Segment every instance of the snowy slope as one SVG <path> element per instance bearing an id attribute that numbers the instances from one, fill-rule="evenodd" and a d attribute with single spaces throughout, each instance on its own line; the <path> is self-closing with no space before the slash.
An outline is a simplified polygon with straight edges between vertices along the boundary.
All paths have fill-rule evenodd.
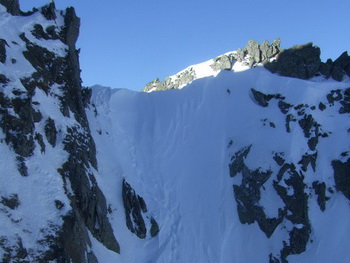
<path id="1" fill-rule="evenodd" d="M 0 165 L 0 251 L 0 262 L 67 262 L 71 260 L 75 262 L 92 261 L 96 258 L 91 251 L 91 240 L 95 240 L 115 253 L 120 249 L 107 217 L 107 205 L 94 177 L 94 171 L 97 167 L 94 155 L 95 146 L 88 127 L 84 108 L 85 93 L 80 84 L 79 65 L 75 43 L 79 28 L 79 20 L 71 7 L 64 11 L 55 10 L 53 1 L 50 4 L 31 13 L 16 16 L 9 14 L 4 6 L 0 4 L 0 147 L 1 154 Z"/>
<path id="2" fill-rule="evenodd" d="M 296 262 L 349 263 L 350 169 L 349 144 L 350 82 L 348 76 L 350 58 L 346 55 L 327 65 L 320 63 L 317 48 L 309 44 L 292 49 L 287 55 L 296 57 L 297 65 L 301 61 L 301 78 L 311 78 L 304 80 L 274 75 L 262 66 L 263 58 L 272 63 L 280 50 L 278 40 L 272 44 L 250 41 L 246 48 L 220 56 L 211 61 L 192 66 L 167 79 L 164 83 L 152 82 L 148 91 L 173 88 L 178 89 L 161 92 L 141 93 L 96 86 L 90 89 L 81 87 L 78 51 L 75 46 L 79 31 L 80 21 L 72 8 L 57 12 L 53 3 L 27 14 L 19 12 L 17 0 L 0 0 L 0 180 L 0 262 L 32 262 L 177 263 L 196 262 L 225 263 L 264 262 L 275 263 Z M 270 67 L 282 75 L 299 73 L 279 70 L 285 61 Z M 4 6 L 15 4 L 11 16 Z"/>
<path id="3" fill-rule="evenodd" d="M 342 104 L 337 101 L 330 103 L 326 96 L 336 90 L 343 94 L 345 89 L 349 87 L 350 82 L 322 81 L 306 81 L 274 75 L 261 67 L 239 72 L 223 71 L 215 77 L 209 77 L 196 80 L 182 90 L 173 90 L 164 92 L 140 93 L 125 90 L 93 89 L 92 106 L 88 116 L 98 151 L 97 157 L 100 164 L 100 177 L 98 181 L 109 202 L 116 208 L 121 206 L 121 183 L 124 177 L 140 196 L 144 198 L 160 227 L 158 237 L 141 240 L 131 233 L 124 232 L 125 216 L 120 212 L 114 219 L 115 232 L 120 232 L 121 253 L 114 262 L 280 262 L 283 248 L 292 241 L 289 234 L 293 228 L 302 229 L 309 225 L 310 235 L 306 234 L 305 252 L 290 252 L 286 257 L 289 262 L 349 262 L 350 258 L 347 252 L 350 248 L 348 235 L 350 228 L 349 218 L 350 214 L 349 200 L 340 192 L 336 190 L 332 160 L 338 160 L 343 152 L 342 161 L 346 162 L 349 146 L 349 130 L 348 114 L 338 114 Z M 270 238 L 263 232 L 256 221 L 250 224 L 241 224 L 236 201 L 232 185 L 240 186 L 242 179 L 242 170 L 234 178 L 230 177 L 230 165 L 239 151 L 250 146 L 250 151 L 243 163 L 251 170 L 271 171 L 271 176 L 260 189 L 259 204 L 268 218 L 277 217 L 280 210 L 286 205 L 273 185 L 281 168 L 273 158 L 276 153 L 281 153 L 286 163 L 294 164 L 305 185 L 303 191 L 307 195 L 308 217 L 307 223 L 296 223 L 286 215 L 277 226 Z M 286 129 L 286 114 L 301 119 L 310 114 L 318 124 L 319 133 L 326 132 L 328 137 L 319 137 L 316 149 L 311 150 L 302 128 L 297 120 L 290 122 L 290 133 Z M 326 210 L 322 212 L 317 200 L 318 196 L 312 186 L 315 181 L 327 184 L 325 195 L 330 198 L 326 203 Z M 270 100 L 267 107 L 262 107 L 254 96 L 252 89 L 265 94 L 280 94 Z M 314 171 L 309 163 L 305 169 L 300 161 L 303 155 L 317 153 L 316 167 Z M 285 184 L 289 175 L 285 174 L 279 182 L 291 197 L 297 189 Z M 287 114 L 282 112 L 277 104 L 281 99 L 293 106 L 289 108 Z M 321 101 L 327 106 L 323 111 L 318 107 Z"/>
<path id="4" fill-rule="evenodd" d="M 6 200 L 13 201 L 16 209 L 10 209 L 1 203 L 0 217 L 2 242 L 0 252 L 0 259 L 5 254 L 4 247 L 11 247 L 16 248 L 19 244 L 27 249 L 28 259 L 37 253 L 44 253 L 47 249 L 46 237 L 53 234 L 63 223 L 62 216 L 68 212 L 67 205 L 61 210 L 56 209 L 54 200 L 61 200 L 62 204 L 70 204 L 64 192 L 62 179 L 56 169 L 66 160 L 67 156 L 59 142 L 64 139 L 59 135 L 57 139 L 59 146 L 54 149 L 47 140 L 43 138 L 46 148 L 44 153 L 37 146 L 32 154 L 30 162 L 27 162 L 27 173 L 33 175 L 28 177 L 21 176 L 17 168 L 20 157 L 4 142 L 8 139 L 4 130 L 0 129 L 1 152 L 0 167 L 0 173 L 2 180 L 0 190 L 2 201 Z M 0 4 L 0 37 L 6 41 L 8 48 L 6 64 L 0 63 L 0 72 L 8 78 L 9 83 L 0 87 L 3 101 L 15 99 L 15 94 L 22 93 L 20 97 L 24 100 L 28 99 L 25 88 L 20 80 L 29 77 L 35 72 L 34 67 L 27 61 L 22 52 L 26 50 L 26 44 L 19 38 L 19 34 L 33 28 L 35 23 L 40 23 L 47 27 L 55 25 L 55 21 L 48 21 L 39 13 L 34 14 L 34 17 L 15 17 L 7 13 L 5 8 Z M 34 107 L 35 111 L 40 112 L 44 120 L 57 116 L 57 128 L 62 129 L 71 124 L 72 120 L 63 117 L 59 110 L 59 100 L 53 96 L 49 96 L 39 89 L 31 100 L 38 102 Z M 60 56 L 64 56 L 64 50 L 68 47 L 61 42 L 57 40 L 46 42 L 47 49 L 56 53 Z M 20 113 L 11 108 L 7 109 L 7 114 L 4 108 L 1 109 L 2 125 L 5 114 L 14 115 L 13 124 L 16 125 L 16 118 L 20 118 Z M 45 134 L 45 122 L 35 124 L 36 133 Z M 43 46 L 43 42 L 28 34 L 30 41 Z M 56 85 L 52 90 L 51 95 L 61 94 Z M 63 26 L 63 20 L 60 16 L 56 21 L 59 26 Z M 50 229 L 45 228 L 49 223 L 53 227 Z M 21 133 L 21 127 L 17 126 L 17 132 Z M 32 242 L 35 240 L 42 240 L 41 243 Z M 15 253 L 10 253 L 15 258 Z"/>

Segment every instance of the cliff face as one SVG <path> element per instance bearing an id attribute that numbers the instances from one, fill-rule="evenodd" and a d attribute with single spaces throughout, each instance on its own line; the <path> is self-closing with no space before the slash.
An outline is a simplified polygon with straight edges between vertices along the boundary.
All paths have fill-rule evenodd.
<path id="1" fill-rule="evenodd" d="M 19 13 L 18 1 L 0 1 L 2 14 L 0 41 L 1 64 L 0 103 L 1 152 L 6 156 L 1 162 L 8 162 L 9 166 L 2 163 L 1 170 L 2 180 L 11 181 L 11 184 L 1 184 L 1 226 L 11 230 L 0 233 L 2 262 L 11 262 L 15 259 L 22 262 L 47 262 L 54 259 L 60 262 L 97 262 L 91 249 L 91 237 L 95 238 L 107 248 L 119 253 L 119 246 L 109 222 L 106 200 L 94 177 L 98 169 L 95 146 L 84 110 L 89 101 L 90 91 L 81 87 L 78 51 L 74 46 L 79 33 L 80 21 L 72 7 L 63 12 L 56 11 L 53 3 L 25 16 Z M 4 13 L 6 7 L 8 13 Z"/>
<path id="2" fill-rule="evenodd" d="M 80 21 L 72 7 L 58 12 L 53 3 L 28 13 L 20 12 L 18 1 L 0 0 L 0 262 L 131 262 L 202 262 L 238 263 L 265 262 L 276 263 L 349 262 L 350 200 L 349 116 L 350 107 L 349 56 L 345 52 L 335 61 L 320 62 L 320 49 L 309 44 L 282 50 L 279 41 L 259 43 L 250 40 L 245 48 L 188 68 L 162 82 L 157 80 L 149 84 L 146 91 L 185 88 L 164 92 L 140 93 L 124 90 L 115 90 L 99 86 L 89 89 L 81 86 L 79 56 L 75 43 L 79 34 Z"/>

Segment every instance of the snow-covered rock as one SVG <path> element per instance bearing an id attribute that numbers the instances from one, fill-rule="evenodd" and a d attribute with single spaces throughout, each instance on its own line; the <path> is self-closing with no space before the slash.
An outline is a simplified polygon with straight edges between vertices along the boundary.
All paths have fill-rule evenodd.
<path id="1" fill-rule="evenodd" d="M 56 11 L 53 3 L 27 14 L 7 11 L 12 1 L 0 1 L 1 12 L 0 29 L 0 70 L 1 74 L 0 89 L 0 145 L 2 155 L 0 161 L 0 174 L 2 183 L 0 187 L 0 258 L 1 262 L 47 262 L 51 261 L 64 262 L 93 262 L 97 260 L 91 249 L 92 239 L 96 239 L 109 249 L 119 253 L 119 245 L 115 237 L 108 218 L 107 204 L 103 194 L 97 184 L 94 175 L 97 171 L 96 149 L 87 120 L 85 110 L 91 92 L 81 87 L 79 62 L 75 42 L 78 36 L 80 21 L 72 7 L 63 12 Z"/>
<path id="2" fill-rule="evenodd" d="M 309 44 L 282 51 L 278 40 L 261 44 L 251 41 L 241 50 L 226 53 L 211 60 L 188 68 L 162 82 L 158 80 L 148 86 L 148 93 L 113 89 L 99 85 L 89 88 L 81 87 L 79 62 L 75 42 L 78 36 L 80 22 L 72 7 L 58 12 L 53 3 L 27 14 L 11 11 L 18 1 L 0 0 L 0 258 L 1 262 L 125 262 L 134 263 L 155 262 L 248 263 L 255 262 L 282 263 L 289 262 L 350 263 L 349 249 L 350 215 L 350 168 L 349 145 L 350 82 L 348 76 L 348 54 L 344 54 L 334 62 L 320 63 L 318 49 Z M 302 61 L 309 70 L 292 68 Z M 277 74 L 270 73 L 268 64 L 272 67 Z M 288 62 L 290 55 L 298 59 Z M 172 89 L 164 92 L 150 91 Z"/>
<path id="3" fill-rule="evenodd" d="M 218 75 L 195 80 L 181 90 L 169 90 L 165 92 L 140 93 L 124 90 L 117 91 L 88 111 L 88 117 L 97 148 L 101 174 L 99 181 L 103 193 L 113 193 L 115 207 L 120 203 L 115 192 L 125 178 L 150 207 L 152 215 L 159 223 L 159 233 L 156 239 L 146 239 L 146 243 L 140 243 L 136 236 L 118 235 L 122 247 L 126 244 L 119 258 L 121 262 L 137 262 L 141 261 L 166 262 L 348 262 L 350 258 L 347 254 L 350 210 L 349 203 L 349 119 L 350 82 L 321 79 L 302 80 L 273 74 L 262 66 L 239 72 L 222 70 Z M 120 213 L 114 224 L 120 230 L 126 222 Z M 93 90 L 92 103 L 100 96 Z"/>

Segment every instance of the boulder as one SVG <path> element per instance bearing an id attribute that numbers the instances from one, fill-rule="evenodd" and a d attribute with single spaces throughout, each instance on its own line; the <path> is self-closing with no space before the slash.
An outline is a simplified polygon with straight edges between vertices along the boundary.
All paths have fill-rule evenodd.
<path id="1" fill-rule="evenodd" d="M 232 66 L 232 62 L 230 58 L 226 55 L 222 55 L 222 56 L 217 57 L 213 59 L 213 64 L 210 65 L 211 68 L 216 71 L 227 70 L 231 70 Z"/>

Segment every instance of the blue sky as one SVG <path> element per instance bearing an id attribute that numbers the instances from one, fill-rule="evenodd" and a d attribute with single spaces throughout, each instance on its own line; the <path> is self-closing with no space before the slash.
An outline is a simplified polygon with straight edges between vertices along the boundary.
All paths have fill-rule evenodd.
<path id="1" fill-rule="evenodd" d="M 73 0 L 56 0 L 56 7 L 61 10 L 69 6 L 74 6 L 78 15 L 82 19 L 80 36 L 77 45 L 81 50 L 80 56 L 83 84 L 87 86 L 98 84 L 115 88 L 126 88 L 136 90 L 142 89 L 146 83 L 156 78 L 163 79 L 167 76 L 172 75 L 190 65 L 200 63 L 226 52 L 242 48 L 246 45 L 247 41 L 251 39 L 261 42 L 267 40 L 271 42 L 278 37 L 282 39 L 282 48 L 287 48 L 293 45 L 311 42 L 320 47 L 322 60 L 329 58 L 335 59 L 344 51 L 349 51 L 350 47 L 349 20 L 350 0 L 294 0 L 267 0 L 263 1 L 249 0 L 179 0 L 175 1 L 165 0 L 132 1 L 120 0 L 91 1 Z M 50 0 L 19 0 L 23 12 L 45 4 Z"/>

